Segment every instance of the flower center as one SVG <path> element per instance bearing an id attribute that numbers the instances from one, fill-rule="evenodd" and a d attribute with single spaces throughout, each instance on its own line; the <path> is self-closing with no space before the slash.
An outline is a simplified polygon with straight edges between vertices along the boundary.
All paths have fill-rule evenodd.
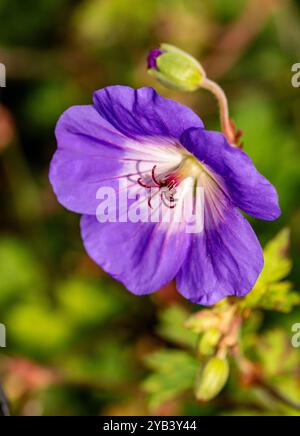
<path id="1" fill-rule="evenodd" d="M 206 169 L 194 156 L 185 154 L 177 167 L 173 169 L 163 170 L 156 165 L 152 168 L 151 173 L 139 178 L 138 180 L 138 184 L 143 187 L 150 190 L 154 189 L 159 192 L 162 202 L 169 208 L 175 208 L 178 200 L 176 197 L 178 187 L 183 180 L 191 177 L 194 188 L 196 188 L 198 184 L 204 186 L 206 178 L 209 177 L 213 181 L 214 179 Z M 153 197 L 153 192 L 149 192 L 148 206 L 152 208 L 151 201 Z"/>
<path id="2" fill-rule="evenodd" d="M 189 155 L 185 157 L 184 158 L 179 166 L 178 171 L 179 174 L 181 179 L 182 180 L 188 177 L 192 177 L 196 179 L 201 176 L 203 172 L 208 174 L 204 167 L 194 156 L 190 155 Z"/>

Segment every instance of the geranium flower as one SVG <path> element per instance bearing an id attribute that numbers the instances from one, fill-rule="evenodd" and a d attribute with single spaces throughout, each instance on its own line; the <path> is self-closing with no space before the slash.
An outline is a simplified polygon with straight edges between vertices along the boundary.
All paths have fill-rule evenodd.
<path id="1" fill-rule="evenodd" d="M 200 118 L 190 109 L 174 101 L 161 97 L 151 88 L 132 89 L 124 86 L 112 86 L 95 92 L 93 105 L 72 107 L 63 114 L 57 124 L 56 133 L 58 148 L 51 163 L 50 178 L 54 190 L 60 203 L 70 210 L 81 214 L 81 232 L 85 248 L 92 259 L 116 279 L 120 281 L 134 294 L 141 295 L 152 293 L 176 278 L 177 290 L 191 302 L 210 306 L 228 295 L 244 296 L 252 289 L 263 267 L 262 249 L 253 230 L 239 209 L 257 218 L 268 220 L 275 220 L 280 214 L 276 190 L 256 169 L 250 159 L 243 151 L 230 145 L 221 133 L 206 130 Z M 96 195 L 100 186 L 108 186 L 116 190 L 120 179 L 128 179 L 138 194 L 148 190 L 148 182 L 160 194 L 160 185 L 176 187 L 176 201 L 180 202 L 185 192 L 184 185 L 188 179 L 204 189 L 204 230 L 199 233 L 187 233 L 182 224 L 172 219 L 170 223 L 160 222 L 112 222 L 100 223 L 95 215 L 99 202 Z"/>

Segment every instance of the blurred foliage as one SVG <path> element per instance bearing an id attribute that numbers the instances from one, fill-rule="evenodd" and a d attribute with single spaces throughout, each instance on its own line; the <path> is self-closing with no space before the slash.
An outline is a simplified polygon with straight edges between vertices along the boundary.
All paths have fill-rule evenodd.
<path id="1" fill-rule="evenodd" d="M 298 373 L 300 366 L 299 351 L 293 348 L 285 331 L 278 329 L 267 329 L 262 333 L 262 309 L 289 312 L 300 303 L 299 293 L 291 291 L 292 284 L 282 290 L 279 285 L 285 285 L 282 281 L 290 271 L 292 266 L 288 253 L 289 241 L 289 232 L 285 229 L 266 245 L 264 252 L 265 264 L 262 274 L 252 292 L 242 299 L 227 298 L 210 309 L 201 310 L 189 317 L 180 306 L 171 306 L 161 316 L 159 330 L 163 337 L 182 347 L 189 347 L 187 351 L 179 351 L 163 349 L 147 356 L 147 362 L 153 372 L 142 385 L 149 396 L 150 405 L 157 407 L 168 399 L 194 388 L 196 399 L 201 402 L 211 401 L 220 394 L 230 377 L 242 380 L 249 390 L 256 387 L 266 391 L 265 413 L 278 407 L 278 414 L 283 404 L 273 406 L 274 396 L 277 401 L 282 392 L 288 395 L 287 401 L 300 400 Z M 198 336 L 197 343 L 191 348 L 190 338 L 181 332 L 185 329 L 193 333 L 193 342 Z M 237 387 L 233 390 L 227 389 L 226 395 L 234 400 Z M 237 369 L 230 374 L 230 366 Z M 181 371 L 177 371 L 181 360 Z M 285 407 L 285 396 L 282 400 Z M 179 336 L 173 332 L 180 332 Z"/>
<path id="2" fill-rule="evenodd" d="M 157 330 L 159 335 L 166 340 L 177 345 L 185 346 L 193 349 L 196 344 L 197 337 L 194 333 L 189 330 L 185 328 L 184 323 L 189 315 L 188 311 L 180 306 L 171 306 L 169 309 L 162 312 L 160 318 L 160 322 Z"/>
<path id="3" fill-rule="evenodd" d="M 197 368 L 197 363 L 193 357 L 184 351 L 165 350 L 153 353 L 146 360 L 147 365 L 155 372 L 147 378 L 143 386 L 146 392 L 151 394 L 149 405 L 154 408 L 157 407 L 162 403 L 185 391 L 186 390 L 193 387 Z"/>
<path id="4" fill-rule="evenodd" d="M 1 197 L 0 270 L 0 321 L 7 326 L 7 349 L 0 349 L 0 375 L 15 415 L 171 414 L 216 415 L 286 415 L 298 413 L 292 403 L 300 401 L 299 368 L 299 351 L 291 346 L 291 326 L 299 321 L 300 253 L 299 207 L 300 169 L 299 90 L 291 87 L 291 65 L 299 61 L 300 7 L 298 0 L 201 0 L 44 0 L 40 2 L 11 0 L 0 0 L 0 62 L 7 66 L 7 88 L 0 90 L 0 193 Z M 215 100 L 203 90 L 193 94 L 182 94 L 164 88 L 147 75 L 145 60 L 148 50 L 161 42 L 174 44 L 196 56 L 225 89 L 236 125 L 244 130 L 245 149 L 257 166 L 278 189 L 283 215 L 276 223 L 250 220 L 265 248 L 265 268 L 252 293 L 243 300 L 226 300 L 213 308 L 202 310 L 179 299 L 167 288 L 154 296 L 140 298 L 132 296 L 120 285 L 97 268 L 84 252 L 80 239 L 78 217 L 59 206 L 49 186 L 47 174 L 50 159 L 55 149 L 54 129 L 57 118 L 69 105 L 90 104 L 92 91 L 110 84 L 124 84 L 132 86 L 155 86 L 160 93 L 189 105 L 202 117 L 208 128 L 220 129 Z M 278 3 L 278 7 L 267 13 L 270 3 Z M 290 256 L 287 255 L 289 234 L 291 238 Z"/>
<path id="5" fill-rule="evenodd" d="M 292 264 L 291 259 L 287 257 L 289 242 L 289 231 L 285 229 L 274 239 L 268 243 L 264 251 L 264 258 L 265 262 L 263 270 L 252 292 L 243 299 L 242 306 L 245 308 L 259 308 L 279 311 L 282 312 L 290 312 L 295 306 L 300 304 L 300 293 L 292 291 L 293 285 L 288 281 L 283 281 L 290 273 L 292 269 Z"/>

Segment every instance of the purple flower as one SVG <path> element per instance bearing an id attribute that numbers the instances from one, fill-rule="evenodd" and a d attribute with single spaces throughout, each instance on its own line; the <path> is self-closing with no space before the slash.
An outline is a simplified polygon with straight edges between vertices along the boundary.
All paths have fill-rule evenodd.
<path id="1" fill-rule="evenodd" d="M 263 256 L 259 242 L 251 227 L 239 209 L 257 218 L 268 220 L 275 220 L 280 214 L 276 190 L 256 169 L 248 156 L 242 150 L 230 146 L 222 134 L 205 130 L 203 123 L 193 111 L 178 103 L 160 96 L 151 88 L 133 89 L 121 86 L 113 86 L 95 92 L 93 105 L 72 107 L 64 113 L 58 122 L 56 132 L 58 147 L 51 164 L 50 179 L 59 202 L 72 211 L 82 214 L 81 223 L 81 233 L 86 250 L 93 260 L 136 295 L 150 294 L 159 289 L 175 278 L 179 292 L 193 303 L 212 305 L 228 295 L 244 296 L 252 289 L 263 267 Z M 120 179 L 129 179 L 137 192 L 145 192 L 149 183 L 160 192 L 160 185 L 177 187 L 177 201 L 184 195 L 184 183 L 187 178 L 192 179 L 195 184 L 204 188 L 204 229 L 201 233 L 188 234 L 179 222 L 172 221 L 168 223 L 136 222 L 113 222 L 99 223 L 95 214 L 100 200 L 96 198 L 99 187 L 108 186 L 116 190 Z"/>

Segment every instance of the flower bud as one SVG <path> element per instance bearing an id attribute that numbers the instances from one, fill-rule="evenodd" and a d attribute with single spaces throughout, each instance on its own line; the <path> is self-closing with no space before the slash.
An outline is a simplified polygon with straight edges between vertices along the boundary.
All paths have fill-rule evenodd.
<path id="1" fill-rule="evenodd" d="M 197 379 L 196 384 L 195 392 L 196 398 L 200 401 L 210 401 L 219 394 L 225 385 L 227 381 L 229 374 L 229 367 L 228 362 L 226 358 L 212 357 L 206 364 L 204 368 L 200 373 Z"/>
<path id="2" fill-rule="evenodd" d="M 148 63 L 148 73 L 154 77 L 167 87 L 183 91 L 194 91 L 198 89 L 206 76 L 205 72 L 197 60 L 187 53 L 174 46 L 167 44 L 161 44 L 160 48 L 156 48 L 150 51 L 147 59 Z"/>
<path id="3" fill-rule="evenodd" d="M 203 334 L 198 344 L 198 350 L 197 350 L 200 356 L 208 356 L 214 354 L 217 345 L 221 337 L 221 331 L 216 327 L 211 327 Z"/>
<path id="4" fill-rule="evenodd" d="M 218 328 L 220 325 L 220 318 L 217 313 L 213 310 L 202 310 L 198 312 L 189 317 L 185 324 L 186 327 L 196 333 L 205 333 L 208 329 L 213 328 Z"/>

